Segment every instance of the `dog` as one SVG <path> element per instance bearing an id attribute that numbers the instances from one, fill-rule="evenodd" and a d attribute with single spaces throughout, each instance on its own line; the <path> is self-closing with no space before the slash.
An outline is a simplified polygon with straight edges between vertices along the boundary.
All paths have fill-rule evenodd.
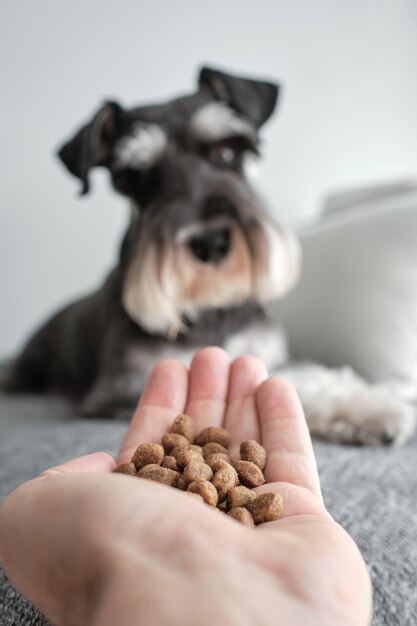
<path id="1" fill-rule="evenodd" d="M 151 368 L 162 358 L 177 358 L 188 364 L 196 350 L 206 345 L 220 345 L 233 357 L 250 352 L 262 359 L 271 372 L 279 372 L 293 382 L 299 392 L 312 433 L 334 441 L 372 443 L 404 440 L 414 427 L 411 409 L 385 389 L 370 386 L 350 370 L 331 370 L 319 365 L 290 364 L 285 335 L 277 320 L 268 315 L 269 304 L 285 295 L 296 283 L 301 269 L 301 254 L 296 235 L 271 218 L 246 173 L 248 160 L 260 152 L 260 130 L 275 110 L 281 87 L 273 82 L 233 75 L 215 68 L 204 67 L 200 70 L 196 92 L 166 102 L 126 109 L 114 101 L 105 102 L 94 115 L 58 152 L 61 161 L 81 183 L 81 195 L 90 192 L 89 173 L 95 166 L 108 169 L 113 188 L 130 201 L 130 223 L 122 242 L 118 263 L 99 290 L 56 314 L 33 336 L 12 367 L 4 387 L 9 391 L 66 393 L 76 398 L 82 416 L 107 417 L 131 414 Z"/>

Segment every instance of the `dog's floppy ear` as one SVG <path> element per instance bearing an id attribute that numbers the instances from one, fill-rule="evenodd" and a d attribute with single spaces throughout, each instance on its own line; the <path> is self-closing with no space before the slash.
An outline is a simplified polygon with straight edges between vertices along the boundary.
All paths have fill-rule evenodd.
<path id="1" fill-rule="evenodd" d="M 89 192 L 89 172 L 92 167 L 107 164 L 110 154 L 110 149 L 114 139 L 117 135 L 122 109 L 116 102 L 105 102 L 90 122 L 82 127 L 74 136 L 58 150 L 57 154 L 72 174 L 82 180 L 81 196 Z"/>
<path id="2" fill-rule="evenodd" d="M 209 88 L 216 99 L 226 102 L 233 108 L 248 117 L 253 123 L 258 128 L 268 120 L 272 113 L 276 105 L 279 91 L 279 86 L 274 83 L 243 78 L 228 74 L 213 68 L 204 67 L 200 70 L 199 81 L 199 86 Z"/>

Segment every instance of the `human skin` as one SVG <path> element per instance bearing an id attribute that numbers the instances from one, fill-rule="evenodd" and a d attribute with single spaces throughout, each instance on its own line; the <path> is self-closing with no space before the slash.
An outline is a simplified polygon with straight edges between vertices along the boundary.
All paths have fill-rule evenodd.
<path id="1" fill-rule="evenodd" d="M 301 405 L 292 387 L 282 379 L 268 378 L 264 365 L 253 357 L 241 357 L 232 362 L 220 348 L 205 348 L 196 355 L 189 370 L 176 361 L 162 361 L 153 370 L 121 446 L 117 464 L 129 460 L 139 443 L 158 442 L 169 429 L 175 416 L 182 411 L 194 417 L 198 431 L 209 425 L 223 425 L 231 434 L 232 455 L 237 456 L 240 441 L 251 438 L 260 441 L 267 451 L 266 482 L 257 492 L 277 491 L 283 495 L 284 507 L 282 519 L 252 529 L 174 489 L 144 479 L 111 473 L 116 464 L 110 456 L 100 452 L 76 459 L 49 470 L 15 490 L 0 507 L 0 558 L 12 583 L 57 626 L 133 626 L 249 625 L 366 626 L 371 617 L 371 588 L 367 568 L 352 538 L 333 520 L 323 504 L 315 459 Z"/>

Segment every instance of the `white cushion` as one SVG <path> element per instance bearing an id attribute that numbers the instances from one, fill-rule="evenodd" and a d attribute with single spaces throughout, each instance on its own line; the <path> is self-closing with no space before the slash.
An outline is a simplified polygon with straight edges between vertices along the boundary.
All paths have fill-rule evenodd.
<path id="1" fill-rule="evenodd" d="M 322 224 L 300 234 L 303 253 L 303 272 L 298 286 L 277 307 L 278 316 L 288 334 L 291 356 L 299 360 L 310 360 L 334 367 L 349 365 L 371 382 L 391 382 L 404 397 L 415 398 L 417 391 L 417 190 L 371 201 L 331 214 Z"/>

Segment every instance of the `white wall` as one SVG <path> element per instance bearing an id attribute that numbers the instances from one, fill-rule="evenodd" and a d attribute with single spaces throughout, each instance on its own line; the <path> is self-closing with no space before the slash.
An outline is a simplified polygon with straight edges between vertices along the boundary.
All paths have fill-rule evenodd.
<path id="1" fill-rule="evenodd" d="M 286 85 L 279 112 L 267 129 L 264 164 L 260 181 L 275 213 L 293 222 L 314 214 L 327 190 L 414 175 L 417 170 L 417 2 L 410 0 L 213 0 L 204 3 L 193 0 L 113 0 L 15 0 L 1 5 L 0 32 L 1 95 L 0 100 L 0 282 L 1 286 L 0 355 L 15 351 L 34 326 L 58 306 L 93 288 L 112 264 L 127 215 L 125 202 L 110 192 L 104 172 L 93 176 L 94 193 L 78 200 L 76 180 L 66 174 L 53 155 L 53 149 L 92 112 L 102 99 L 111 96 L 127 105 L 160 98 L 193 88 L 197 66 L 202 62 L 217 64 L 238 72 L 280 79 Z"/>

